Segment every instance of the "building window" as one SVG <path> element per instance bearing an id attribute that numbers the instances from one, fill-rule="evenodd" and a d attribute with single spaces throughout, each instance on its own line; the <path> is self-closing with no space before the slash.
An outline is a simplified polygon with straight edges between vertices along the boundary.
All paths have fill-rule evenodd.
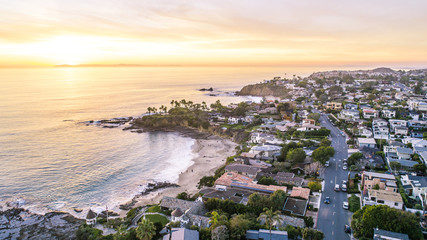
<path id="1" fill-rule="evenodd" d="M 399 205 L 396 201 L 394 205 L 397 206 Z"/>

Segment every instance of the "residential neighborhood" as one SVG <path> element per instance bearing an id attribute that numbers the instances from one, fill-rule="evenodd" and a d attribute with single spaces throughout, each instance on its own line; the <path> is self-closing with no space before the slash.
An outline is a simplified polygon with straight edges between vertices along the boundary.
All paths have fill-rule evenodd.
<path id="1" fill-rule="evenodd" d="M 216 171 L 214 176 L 204 176 L 198 184 L 199 192 L 194 194 L 184 192 L 174 196 L 164 197 L 159 204 L 137 209 L 130 218 L 139 220 L 148 215 L 146 211 L 163 216 L 169 223 L 158 233 L 166 240 L 172 233 L 172 239 L 210 239 L 219 234 L 224 237 L 214 239 L 422 239 L 427 233 L 425 214 L 427 199 L 427 99 L 425 81 L 410 71 L 391 71 L 382 69 L 366 71 L 339 71 L 315 73 L 306 78 L 296 78 L 288 79 L 279 77 L 256 84 L 260 88 L 273 85 L 286 87 L 288 91 L 279 96 L 264 96 L 260 102 L 249 101 L 223 106 L 219 101 L 211 105 L 207 117 L 213 133 L 237 141 L 236 154 L 225 159 L 225 165 Z M 380 217 L 391 216 L 404 219 L 411 224 L 404 227 L 388 224 Z M 364 212 L 375 212 L 370 220 L 362 219 Z M 187 107 L 188 103 L 183 100 L 180 104 Z M 240 225 L 242 221 L 247 221 L 247 225 Z M 378 223 L 373 227 L 369 221 Z"/>

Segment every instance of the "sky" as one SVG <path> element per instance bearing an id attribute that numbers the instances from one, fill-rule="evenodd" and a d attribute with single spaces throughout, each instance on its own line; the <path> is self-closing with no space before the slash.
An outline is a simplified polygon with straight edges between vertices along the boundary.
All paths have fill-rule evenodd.
<path id="1" fill-rule="evenodd" d="M 193 1 L 167 0 L 116 0 L 112 1 L 70 0 L 0 0 L 0 66 L 49 66 L 63 64 L 122 64 L 212 66 L 362 66 L 427 67 L 427 0 L 368 0 L 354 1 L 332 0 L 325 1 L 313 0 L 298 1 L 278 0 L 226 0 Z"/>

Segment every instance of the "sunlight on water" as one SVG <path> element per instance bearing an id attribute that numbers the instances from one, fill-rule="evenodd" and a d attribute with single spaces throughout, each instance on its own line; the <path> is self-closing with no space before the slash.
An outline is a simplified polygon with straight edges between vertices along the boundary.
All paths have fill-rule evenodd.
<path id="1" fill-rule="evenodd" d="M 238 102 L 247 99 L 228 96 L 209 96 L 197 89 L 213 87 L 223 92 L 239 90 L 244 84 L 255 83 L 278 75 L 285 76 L 282 69 L 219 68 L 48 68 L 44 69 L 1 69 L 0 108 L 0 203 L 10 199 L 24 198 L 28 205 L 39 211 L 48 209 L 67 210 L 77 207 L 115 205 L 128 200 L 135 194 L 139 186 L 151 180 L 177 181 L 178 173 L 184 170 L 191 164 L 192 154 L 191 150 L 194 140 L 171 133 L 148 133 L 138 134 L 115 129 L 106 129 L 82 124 L 83 121 L 106 119 L 117 117 L 137 116 L 145 112 L 148 106 L 168 105 L 172 99 L 185 99 L 197 102 L 205 101 L 209 104 L 220 98 L 223 103 Z"/>

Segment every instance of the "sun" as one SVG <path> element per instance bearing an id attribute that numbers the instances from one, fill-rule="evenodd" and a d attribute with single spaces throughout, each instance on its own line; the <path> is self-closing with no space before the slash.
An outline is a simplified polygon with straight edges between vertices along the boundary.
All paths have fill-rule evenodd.
<path id="1" fill-rule="evenodd" d="M 73 65 L 80 64 L 86 62 L 90 58 L 93 47 L 93 40 L 89 38 L 80 37 L 76 36 L 59 36 L 51 39 L 45 42 L 44 46 L 48 55 L 47 57 L 52 59 L 55 64 L 66 64 Z"/>

